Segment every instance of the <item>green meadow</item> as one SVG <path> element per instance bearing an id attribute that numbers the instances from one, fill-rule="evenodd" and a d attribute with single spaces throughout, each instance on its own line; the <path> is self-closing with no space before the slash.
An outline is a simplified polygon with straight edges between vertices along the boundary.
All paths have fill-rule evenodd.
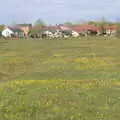
<path id="1" fill-rule="evenodd" d="M 113 37 L 82 37 L 80 38 L 68 38 L 46 39 L 40 40 L 36 39 L 30 40 L 0 40 L 0 120 L 119 120 L 120 116 L 120 80 L 120 39 Z"/>

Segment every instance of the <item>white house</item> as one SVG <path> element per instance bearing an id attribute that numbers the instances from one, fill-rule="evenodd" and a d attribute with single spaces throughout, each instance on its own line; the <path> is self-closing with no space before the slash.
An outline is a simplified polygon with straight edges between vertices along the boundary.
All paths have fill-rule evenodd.
<path id="1" fill-rule="evenodd" d="M 8 27 L 6 28 L 2 31 L 2 36 L 7 37 L 11 37 L 12 33 L 13 34 L 15 33 Z"/>
<path id="2" fill-rule="evenodd" d="M 7 37 L 12 37 L 12 35 L 16 36 L 20 36 L 18 37 L 23 36 L 24 36 L 24 32 L 21 28 L 17 27 L 5 27 L 3 31 L 2 32 L 2 36 Z"/>
<path id="3" fill-rule="evenodd" d="M 54 36 L 54 34 L 53 33 L 49 31 L 45 31 L 44 33 L 49 37 L 53 38 Z"/>
<path id="4" fill-rule="evenodd" d="M 78 37 L 79 35 L 79 33 L 75 31 L 72 31 L 72 36 L 74 37 Z"/>

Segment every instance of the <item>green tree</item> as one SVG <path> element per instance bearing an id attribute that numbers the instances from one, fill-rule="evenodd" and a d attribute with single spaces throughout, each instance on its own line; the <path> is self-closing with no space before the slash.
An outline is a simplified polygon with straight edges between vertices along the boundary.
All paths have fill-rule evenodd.
<path id="1" fill-rule="evenodd" d="M 38 34 L 42 32 L 43 32 L 45 26 L 46 26 L 45 22 L 41 19 L 40 19 L 36 20 L 36 21 L 33 26 L 34 27 L 30 30 L 29 34 Z"/>
<path id="2" fill-rule="evenodd" d="M 38 33 L 39 32 L 41 31 L 41 33 L 46 25 L 45 23 L 42 19 L 38 19 L 35 23 L 34 25 L 37 29 Z"/>
<path id="3" fill-rule="evenodd" d="M 4 29 L 5 25 L 0 25 L 0 31 L 4 31 L 2 30 Z"/>
<path id="4" fill-rule="evenodd" d="M 35 26 L 45 26 L 45 22 L 41 19 L 40 19 L 36 20 L 36 21 L 34 25 Z"/>
<path id="5" fill-rule="evenodd" d="M 99 23 L 96 21 L 88 21 L 88 23 L 89 25 L 93 25 L 97 27 L 99 26 Z"/>
<path id="6" fill-rule="evenodd" d="M 71 22 L 65 22 L 64 25 L 69 26 L 73 26 L 73 23 Z"/>

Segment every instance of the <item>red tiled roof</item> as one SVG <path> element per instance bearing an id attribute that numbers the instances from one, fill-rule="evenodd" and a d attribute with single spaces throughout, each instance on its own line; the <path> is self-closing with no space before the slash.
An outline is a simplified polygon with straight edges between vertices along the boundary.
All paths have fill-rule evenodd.
<path id="1" fill-rule="evenodd" d="M 73 30 L 77 31 L 78 32 L 89 30 L 96 31 L 96 32 L 99 31 L 99 28 L 95 27 L 97 26 L 85 24 L 83 25 L 78 25 L 74 27 L 73 26 Z"/>

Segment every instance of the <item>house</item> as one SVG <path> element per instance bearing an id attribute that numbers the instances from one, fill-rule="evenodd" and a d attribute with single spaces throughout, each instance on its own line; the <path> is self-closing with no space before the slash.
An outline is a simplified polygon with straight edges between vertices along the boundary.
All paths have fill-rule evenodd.
<path id="1" fill-rule="evenodd" d="M 45 26 L 44 31 L 44 33 L 46 33 L 48 37 L 54 37 L 52 38 L 62 37 L 62 34 L 61 29 L 58 25 L 52 26 L 54 25 L 50 26 L 52 25 L 48 26 Z"/>
<path id="2" fill-rule="evenodd" d="M 79 33 L 75 31 L 72 31 L 72 36 L 75 37 L 79 37 Z"/>
<path id="3" fill-rule="evenodd" d="M 2 31 L 2 36 L 7 37 L 11 37 L 14 33 L 12 29 L 8 27 L 6 28 Z"/>
<path id="4" fill-rule="evenodd" d="M 19 37 L 24 36 L 24 31 L 17 27 L 12 27 L 6 26 L 2 32 L 2 36 L 7 37 Z"/>
<path id="5" fill-rule="evenodd" d="M 66 35 L 69 36 L 78 37 L 79 35 L 79 33 L 78 32 L 74 30 L 72 26 L 63 25 L 59 25 L 60 28 L 62 32 L 66 37 Z"/>
<path id="6" fill-rule="evenodd" d="M 48 31 L 54 33 L 58 30 L 57 26 L 49 25 L 50 26 L 46 26 L 44 27 L 44 31 Z"/>
<path id="7" fill-rule="evenodd" d="M 95 35 L 99 32 L 99 28 L 98 28 L 95 26 L 93 25 L 84 24 L 80 25 L 77 25 L 72 28 L 74 32 L 75 30 L 78 34 L 79 32 L 79 35 L 85 35 L 83 36 L 91 35 Z"/>
<path id="8" fill-rule="evenodd" d="M 33 38 L 37 36 L 42 37 L 50 37 L 55 38 L 60 37 L 64 37 L 64 35 L 68 35 L 66 36 L 70 35 L 72 30 L 69 28 L 65 26 L 61 25 L 51 25 L 47 26 L 44 26 L 41 30 L 40 26 L 36 26 L 32 27 L 31 31 L 30 36 L 31 37 Z"/>
<path id="9" fill-rule="evenodd" d="M 71 31 L 71 27 L 69 27 L 66 25 L 64 25 L 60 24 L 59 27 L 62 31 Z"/>
<path id="10" fill-rule="evenodd" d="M 45 31 L 44 34 L 46 34 L 47 38 L 48 37 L 54 38 L 54 34 L 50 31 Z"/>
<path id="11" fill-rule="evenodd" d="M 66 36 L 71 36 L 72 34 L 72 28 L 65 25 L 60 24 L 59 27 L 62 33 Z"/>
<path id="12" fill-rule="evenodd" d="M 108 26 L 104 29 L 106 30 L 106 34 L 111 36 L 115 36 L 119 28 L 117 25 L 110 25 L 112 26 Z"/>
<path id="13" fill-rule="evenodd" d="M 27 37 L 29 33 L 32 28 L 32 24 L 17 24 L 16 27 L 17 27 L 24 31 L 24 32 Z"/>

